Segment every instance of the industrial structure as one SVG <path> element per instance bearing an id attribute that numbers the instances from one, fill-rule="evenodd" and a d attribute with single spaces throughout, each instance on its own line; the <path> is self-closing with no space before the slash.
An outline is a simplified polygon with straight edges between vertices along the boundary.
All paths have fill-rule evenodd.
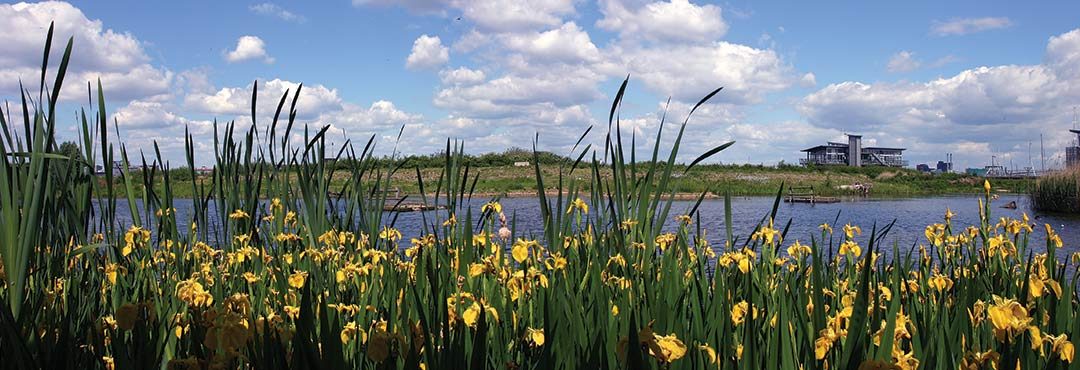
<path id="1" fill-rule="evenodd" d="M 806 158 L 800 159 L 800 163 L 804 165 L 844 165 L 858 167 L 865 165 L 873 165 L 897 167 L 903 167 L 907 165 L 907 161 L 903 159 L 902 152 L 906 149 L 902 148 L 872 147 L 863 147 L 861 135 L 848 134 L 848 143 L 829 142 L 825 145 L 821 145 L 802 150 L 806 154 Z"/>
<path id="2" fill-rule="evenodd" d="M 953 166 L 952 153 L 946 153 L 946 161 L 938 161 L 936 166 L 936 170 L 940 173 L 949 173 L 953 172 Z"/>
<path id="3" fill-rule="evenodd" d="M 945 173 L 952 173 L 954 169 L 953 166 L 952 153 L 946 153 L 946 160 L 940 160 L 936 163 L 935 167 L 931 168 L 929 164 L 921 163 L 916 165 L 916 170 L 926 173 L 934 173 L 938 174 Z"/>
<path id="4" fill-rule="evenodd" d="M 1080 165 L 1080 130 L 1076 129 L 1069 129 L 1070 132 L 1077 135 L 1077 141 L 1070 143 L 1070 146 L 1066 147 L 1066 167 L 1069 168 Z"/>

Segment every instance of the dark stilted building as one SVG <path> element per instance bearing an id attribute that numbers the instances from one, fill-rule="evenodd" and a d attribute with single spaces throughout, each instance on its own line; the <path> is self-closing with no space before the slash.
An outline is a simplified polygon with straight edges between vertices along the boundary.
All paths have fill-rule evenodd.
<path id="1" fill-rule="evenodd" d="M 848 134 L 848 143 L 829 142 L 825 144 L 802 150 L 806 154 L 806 158 L 801 159 L 800 163 L 804 165 L 844 165 L 858 167 L 865 165 L 872 165 L 896 167 L 903 167 L 907 165 L 907 161 L 902 158 L 903 148 L 871 147 L 862 147 L 861 136 Z"/>

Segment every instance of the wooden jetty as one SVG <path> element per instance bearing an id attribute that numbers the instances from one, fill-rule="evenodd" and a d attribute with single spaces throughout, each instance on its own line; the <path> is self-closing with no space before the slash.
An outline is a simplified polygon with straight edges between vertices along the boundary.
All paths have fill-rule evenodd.
<path id="1" fill-rule="evenodd" d="M 799 186 L 801 187 L 792 186 L 788 188 L 788 192 L 784 199 L 785 202 L 790 203 L 809 203 L 813 204 L 820 203 L 835 203 L 840 201 L 840 199 L 835 197 L 829 197 L 816 195 L 813 186 Z"/>
<path id="2" fill-rule="evenodd" d="M 446 209 L 445 205 L 433 205 L 427 204 L 421 201 L 409 201 L 407 195 L 402 195 L 399 188 L 394 188 L 381 191 L 385 197 L 382 197 L 383 203 L 382 208 L 384 212 L 416 212 L 438 210 Z M 368 204 L 379 201 L 380 197 L 376 197 L 368 199 Z M 331 192 L 328 194 L 332 197 L 340 197 L 341 193 Z"/>
<path id="3" fill-rule="evenodd" d="M 383 212 L 417 212 L 437 210 L 447 208 L 444 206 L 438 206 L 427 204 L 421 201 L 407 201 L 408 195 L 402 195 L 400 188 L 389 189 L 383 191 L 386 196 L 383 207 Z M 393 196 L 389 195 L 393 192 Z"/>
<path id="4" fill-rule="evenodd" d="M 387 200 L 383 207 L 383 211 L 388 212 L 414 212 L 446 209 L 446 206 L 439 206 L 431 205 L 420 202 L 401 202 L 399 203 L 395 200 L 387 199 Z"/>

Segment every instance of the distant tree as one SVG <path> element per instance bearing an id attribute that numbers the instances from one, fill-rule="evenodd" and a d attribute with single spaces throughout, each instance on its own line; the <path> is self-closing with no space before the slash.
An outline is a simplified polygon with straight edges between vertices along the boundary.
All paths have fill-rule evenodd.
<path id="1" fill-rule="evenodd" d="M 58 149 L 58 154 L 66 156 L 73 159 L 81 159 L 83 158 L 81 149 L 80 149 L 79 145 L 72 141 L 66 141 L 61 143 Z"/>
<path id="2" fill-rule="evenodd" d="M 189 181 L 193 179 L 191 169 L 185 166 L 183 167 L 169 169 L 169 174 L 170 180 L 175 181 Z"/>

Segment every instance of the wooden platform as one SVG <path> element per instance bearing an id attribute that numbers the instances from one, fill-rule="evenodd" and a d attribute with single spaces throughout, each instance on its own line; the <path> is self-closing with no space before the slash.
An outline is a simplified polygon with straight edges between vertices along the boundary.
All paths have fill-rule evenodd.
<path id="1" fill-rule="evenodd" d="M 427 211 L 445 209 L 445 206 L 437 206 L 420 203 L 404 203 L 398 204 L 395 202 L 389 202 L 389 201 L 384 204 L 383 211 L 390 212 L 410 212 Z"/>
<path id="2" fill-rule="evenodd" d="M 840 199 L 835 197 L 816 196 L 813 186 L 803 186 L 799 187 L 793 186 L 788 188 L 788 192 L 784 199 L 785 202 L 790 203 L 808 203 L 812 204 L 821 203 L 835 203 L 840 201 Z"/>
<path id="3" fill-rule="evenodd" d="M 790 196 L 785 196 L 784 201 L 790 203 L 835 203 L 840 202 L 840 199 L 835 197 L 813 196 L 814 195 L 802 196 L 796 196 L 788 195 Z"/>
<path id="4" fill-rule="evenodd" d="M 447 209 L 442 205 L 437 206 L 418 201 L 410 201 L 408 195 L 403 195 L 400 188 L 394 188 L 383 190 L 383 212 L 418 212 Z"/>

